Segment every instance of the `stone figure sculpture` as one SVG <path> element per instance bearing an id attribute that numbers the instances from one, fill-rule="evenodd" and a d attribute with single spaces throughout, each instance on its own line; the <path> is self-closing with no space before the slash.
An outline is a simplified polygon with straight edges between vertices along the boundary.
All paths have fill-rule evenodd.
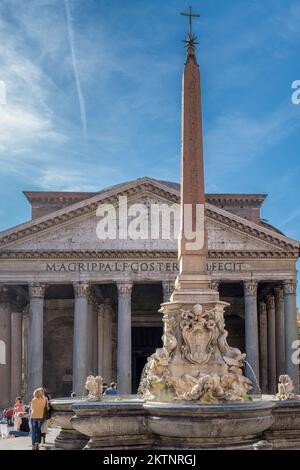
<path id="1" fill-rule="evenodd" d="M 89 400 L 101 400 L 102 398 L 102 391 L 103 379 L 101 376 L 97 376 L 89 375 L 86 380 L 85 387 L 85 389 L 89 391 L 87 398 Z"/>
<path id="2" fill-rule="evenodd" d="M 247 393 L 251 388 L 251 381 L 243 375 L 242 368 L 246 357 L 236 348 L 232 348 L 228 345 L 223 314 L 224 304 L 206 305 L 196 304 L 187 310 L 181 308 L 168 310 L 168 305 L 162 307 L 164 328 L 164 333 L 162 337 L 163 347 L 158 349 L 149 357 L 142 374 L 139 391 L 146 399 L 165 401 L 198 401 L 208 403 L 214 403 L 230 401 L 242 401 L 247 400 Z"/>
<path id="3" fill-rule="evenodd" d="M 299 398 L 296 394 L 295 396 L 295 391 L 293 383 L 289 375 L 280 375 L 279 377 L 278 388 L 278 392 L 275 397 L 279 400 L 289 400 L 297 398 Z"/>

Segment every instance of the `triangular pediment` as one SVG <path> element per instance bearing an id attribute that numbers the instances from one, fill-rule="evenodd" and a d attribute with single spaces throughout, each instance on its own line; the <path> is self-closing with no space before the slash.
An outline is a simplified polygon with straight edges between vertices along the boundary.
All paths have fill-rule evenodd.
<path id="1" fill-rule="evenodd" d="M 52 250 L 66 251 L 87 250 L 127 250 L 176 251 L 177 247 L 176 240 L 119 240 L 102 240 L 97 237 L 96 227 L 100 219 L 95 213 L 100 204 L 111 204 L 117 208 L 121 197 L 127 196 L 129 206 L 133 203 L 141 203 L 149 206 L 153 203 L 161 203 L 170 205 L 179 203 L 179 192 L 177 188 L 146 177 L 135 181 L 118 185 L 103 191 L 88 199 L 84 200 L 60 210 L 5 231 L 0 234 L 0 249 L 4 251 L 37 251 Z M 290 251 L 298 252 L 299 243 L 275 231 L 207 203 L 206 208 L 207 223 L 209 238 L 209 249 L 216 251 Z"/>

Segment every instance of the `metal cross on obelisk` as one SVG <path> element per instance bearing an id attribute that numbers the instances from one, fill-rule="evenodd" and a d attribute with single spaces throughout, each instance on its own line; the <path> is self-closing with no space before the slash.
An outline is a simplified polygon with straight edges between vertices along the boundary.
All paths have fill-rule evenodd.
<path id="1" fill-rule="evenodd" d="M 181 15 L 189 17 L 189 36 L 192 37 L 192 18 L 195 17 L 200 17 L 200 15 L 192 12 L 192 8 L 193 7 L 189 6 L 189 11 L 186 13 L 182 12 Z"/>

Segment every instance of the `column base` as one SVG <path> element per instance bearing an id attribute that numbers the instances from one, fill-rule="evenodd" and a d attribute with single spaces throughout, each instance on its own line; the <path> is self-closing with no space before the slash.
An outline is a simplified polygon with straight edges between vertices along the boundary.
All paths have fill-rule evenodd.
<path id="1" fill-rule="evenodd" d="M 84 435 L 75 430 L 69 429 L 62 429 L 58 436 L 56 438 L 54 442 L 55 450 L 82 450 L 87 443 L 89 439 Z"/>
<path id="2" fill-rule="evenodd" d="M 154 439 L 150 436 L 138 434 L 136 435 L 128 435 L 108 437 L 99 437 L 91 438 L 83 449 L 84 450 L 131 450 L 148 449 L 152 448 L 153 440 Z"/>

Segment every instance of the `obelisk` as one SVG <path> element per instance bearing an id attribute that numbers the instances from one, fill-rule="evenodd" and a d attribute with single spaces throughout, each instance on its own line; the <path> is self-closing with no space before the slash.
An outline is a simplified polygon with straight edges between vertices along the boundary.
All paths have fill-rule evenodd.
<path id="1" fill-rule="evenodd" d="M 191 17 L 200 15 L 193 14 L 190 7 L 189 12 L 184 15 L 189 17 L 190 29 L 186 42 L 187 54 L 183 75 L 182 94 L 182 141 L 181 164 L 181 226 L 178 244 L 179 273 L 170 302 L 162 303 L 160 311 L 163 315 L 164 333 L 162 339 L 164 345 L 149 357 L 141 378 L 139 392 L 147 399 L 165 402 L 176 401 L 215 403 L 247 400 L 247 393 L 251 386 L 250 381 L 244 377 L 242 369 L 246 357 L 236 348 L 232 348 L 228 345 L 224 319 L 224 309 L 228 304 L 219 300 L 219 293 L 211 288 L 211 280 L 207 270 L 208 239 L 205 223 L 205 200 L 200 79 L 200 73 L 195 54 L 196 39 L 191 30 Z"/>
<path id="2" fill-rule="evenodd" d="M 199 66 L 197 62 L 195 49 L 196 39 L 190 32 L 186 41 L 187 53 L 182 82 L 182 137 L 181 160 L 181 223 L 178 244 L 179 275 L 176 281 L 175 288 L 171 300 L 182 300 L 186 297 L 190 300 L 199 301 L 216 300 L 218 295 L 210 289 L 211 281 L 207 271 L 208 240 L 205 219 L 205 200 L 203 144 L 200 74 Z"/>

